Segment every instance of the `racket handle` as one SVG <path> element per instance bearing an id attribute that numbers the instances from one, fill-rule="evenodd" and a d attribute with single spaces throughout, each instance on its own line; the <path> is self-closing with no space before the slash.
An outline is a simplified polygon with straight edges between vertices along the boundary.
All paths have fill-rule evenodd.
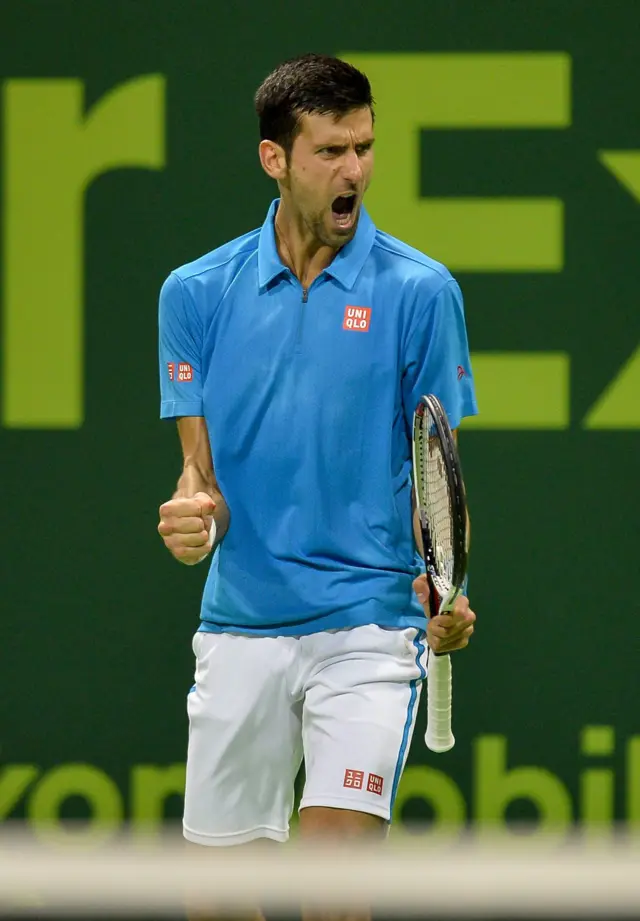
<path id="1" fill-rule="evenodd" d="M 450 750 L 455 744 L 451 723 L 452 703 L 452 673 L 450 655 L 436 655 L 430 652 L 428 661 L 427 682 L 427 727 L 425 735 L 426 746 L 433 752 L 441 753 Z"/>

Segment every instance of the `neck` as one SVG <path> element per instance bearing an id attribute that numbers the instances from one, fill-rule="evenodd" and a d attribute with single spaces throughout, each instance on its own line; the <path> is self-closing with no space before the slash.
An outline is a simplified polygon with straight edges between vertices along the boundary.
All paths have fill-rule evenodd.
<path id="1" fill-rule="evenodd" d="M 282 262 L 289 268 L 302 284 L 306 290 L 322 272 L 334 259 L 338 250 L 319 241 L 297 213 L 288 205 L 283 197 L 280 201 L 275 217 L 275 233 L 277 249 Z"/>

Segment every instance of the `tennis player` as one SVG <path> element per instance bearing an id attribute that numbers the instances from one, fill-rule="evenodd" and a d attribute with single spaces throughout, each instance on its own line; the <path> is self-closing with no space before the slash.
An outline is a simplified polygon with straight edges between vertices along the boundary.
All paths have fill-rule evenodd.
<path id="1" fill-rule="evenodd" d="M 477 411 L 460 288 L 444 266 L 376 228 L 362 205 L 374 162 L 374 107 L 368 78 L 352 66 L 331 57 L 308 55 L 279 65 L 260 86 L 254 99 L 260 126 L 259 162 L 280 190 L 261 227 L 172 272 L 160 291 L 161 417 L 176 419 L 185 462 L 174 497 L 161 506 L 158 530 L 174 558 L 189 566 L 211 557 L 194 646 L 196 661 L 195 684 L 187 699 L 190 725 L 184 817 L 184 837 L 200 845 L 238 845 L 260 838 L 286 841 L 294 802 L 294 781 L 304 757 L 306 777 L 300 807 L 301 834 L 365 835 L 386 829 L 410 744 L 429 648 L 442 652 L 466 647 L 476 618 L 463 596 L 452 614 L 432 618 L 412 518 L 410 422 L 420 394 L 433 392 L 442 400 L 453 428 Z"/>

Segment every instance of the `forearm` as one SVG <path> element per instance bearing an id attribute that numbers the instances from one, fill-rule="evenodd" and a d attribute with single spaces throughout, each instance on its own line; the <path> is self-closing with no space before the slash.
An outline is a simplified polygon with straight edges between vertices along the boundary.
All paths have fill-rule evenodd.
<path id="1" fill-rule="evenodd" d="M 203 492 L 210 495 L 216 502 L 220 494 L 213 472 L 210 468 L 198 463 L 197 459 L 188 456 L 184 458 L 182 474 L 181 472 L 173 498 L 190 498 L 198 492 Z"/>
<path id="2" fill-rule="evenodd" d="M 222 540 L 227 532 L 230 518 L 227 504 L 220 490 L 213 471 L 210 467 L 199 464 L 195 458 L 187 456 L 184 460 L 183 468 L 173 498 L 190 498 L 199 492 L 209 495 L 215 503 L 215 509 L 213 515 L 216 528 L 216 535 L 213 547 L 215 548 Z"/>

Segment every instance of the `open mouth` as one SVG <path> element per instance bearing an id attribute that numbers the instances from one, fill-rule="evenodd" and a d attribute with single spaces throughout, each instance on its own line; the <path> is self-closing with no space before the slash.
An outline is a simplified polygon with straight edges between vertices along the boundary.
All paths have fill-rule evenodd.
<path id="1" fill-rule="evenodd" d="M 335 198 L 332 204 L 332 214 L 335 222 L 342 228 L 349 228 L 352 224 L 354 219 L 357 197 L 355 193 L 345 193 Z"/>

